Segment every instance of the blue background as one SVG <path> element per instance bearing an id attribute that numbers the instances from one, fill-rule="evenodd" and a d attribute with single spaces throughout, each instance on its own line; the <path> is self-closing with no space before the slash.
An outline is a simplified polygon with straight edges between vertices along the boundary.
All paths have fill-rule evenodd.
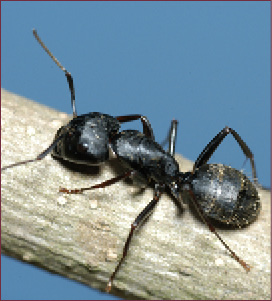
<path id="1" fill-rule="evenodd" d="M 176 151 L 194 161 L 206 144 L 226 125 L 235 129 L 248 144 L 254 154 L 260 184 L 270 188 L 270 2 L 255 1 L 251 2 L 55 2 L 2 2 L 1 21 L 2 28 L 1 43 L 2 56 L 1 63 L 2 87 L 8 90 L 71 114 L 70 95 L 64 75 L 43 51 L 30 32 L 34 26 L 51 51 L 72 74 L 75 83 L 78 114 L 94 111 L 104 112 L 114 116 L 139 113 L 149 116 L 157 141 L 162 141 L 166 135 L 172 118 L 179 119 L 178 137 Z M 9 258 L 2 256 L 2 299 L 111 299 L 110 295 L 102 294 L 82 285 Z M 244 165 L 245 157 L 232 137 L 227 137 L 210 161 L 230 165 L 251 176 L 249 161 Z M 138 128 L 137 122 L 129 127 Z"/>

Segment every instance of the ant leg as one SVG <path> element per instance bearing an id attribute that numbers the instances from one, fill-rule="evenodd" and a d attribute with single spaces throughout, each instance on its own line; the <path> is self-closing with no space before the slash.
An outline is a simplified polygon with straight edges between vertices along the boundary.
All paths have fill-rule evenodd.
<path id="1" fill-rule="evenodd" d="M 224 246 L 231 254 L 238 263 L 248 272 L 250 271 L 251 267 L 239 257 L 236 254 L 225 242 L 217 232 L 215 228 L 210 222 L 203 211 L 196 198 L 192 190 L 190 189 L 188 190 L 192 198 L 192 200 L 195 207 L 198 213 L 204 222 L 208 227 L 210 231 L 216 235 L 216 236 Z"/>
<path id="2" fill-rule="evenodd" d="M 36 30 L 34 28 L 33 30 L 33 34 L 36 39 L 38 42 L 46 52 L 57 65 L 65 74 L 69 87 L 71 95 L 71 102 L 73 110 L 73 116 L 74 118 L 77 117 L 76 109 L 75 104 L 75 91 L 73 81 L 73 79 L 70 72 L 67 71 L 56 58 L 46 46 L 43 42 L 38 35 Z"/>
<path id="3" fill-rule="evenodd" d="M 137 114 L 135 115 L 129 115 L 121 116 L 117 116 L 116 119 L 122 123 L 127 122 L 133 121 L 136 120 L 141 119 L 141 120 L 143 127 L 143 132 L 146 136 L 152 138 L 154 141 L 155 139 L 154 135 L 153 130 L 149 121 L 147 117 L 142 115 Z"/>
<path id="4" fill-rule="evenodd" d="M 168 153 L 173 156 L 174 156 L 175 152 L 175 147 L 176 139 L 177 129 L 178 121 L 174 119 L 171 121 L 171 125 L 168 133 L 166 138 L 164 140 L 160 145 L 163 146 L 168 142 Z"/>
<path id="5" fill-rule="evenodd" d="M 103 188 L 109 186 L 118 182 L 121 180 L 126 178 L 130 176 L 134 176 L 136 173 L 136 171 L 132 170 L 129 171 L 121 175 L 105 181 L 101 183 L 90 187 L 77 189 L 70 190 L 65 188 L 60 188 L 59 192 L 61 192 L 69 194 L 79 194 L 83 192 L 83 191 L 90 190 L 98 188 Z"/>
<path id="6" fill-rule="evenodd" d="M 218 147 L 219 145 L 228 134 L 232 134 L 235 139 L 241 148 L 246 157 L 250 159 L 251 166 L 252 170 L 253 180 L 255 184 L 258 184 L 257 180 L 256 169 L 254 161 L 254 156 L 253 154 L 247 145 L 242 139 L 236 131 L 226 126 L 223 130 L 218 133 L 208 144 L 201 153 L 195 162 L 193 170 L 193 173 L 197 167 L 198 168 L 203 165 L 207 163 L 207 162 L 211 157 L 214 152 Z"/>
<path id="7" fill-rule="evenodd" d="M 53 149 L 57 144 L 63 137 L 65 135 L 61 135 L 55 139 L 50 146 L 37 156 L 36 158 L 22 161 L 6 166 L 2 168 L 1 167 L 1 171 L 3 171 L 10 168 L 21 165 L 36 161 L 41 160 L 53 150 Z"/>
<path id="8" fill-rule="evenodd" d="M 172 119 L 171 126 L 168 139 L 169 139 L 169 146 L 168 151 L 170 154 L 170 155 L 174 156 L 175 152 L 175 145 L 176 141 L 177 127 L 178 121 L 174 119 L 173 121 Z"/>
<path id="9" fill-rule="evenodd" d="M 135 230 L 138 228 L 141 223 L 142 222 L 149 216 L 159 200 L 162 192 L 163 187 L 157 184 L 155 188 L 154 195 L 153 199 L 152 200 L 143 210 L 136 218 L 132 224 L 131 225 L 131 229 L 127 238 L 125 245 L 123 249 L 123 254 L 119 262 L 111 276 L 108 282 L 106 289 L 107 292 L 110 292 L 114 278 L 126 256 L 130 245 L 131 240 Z"/>

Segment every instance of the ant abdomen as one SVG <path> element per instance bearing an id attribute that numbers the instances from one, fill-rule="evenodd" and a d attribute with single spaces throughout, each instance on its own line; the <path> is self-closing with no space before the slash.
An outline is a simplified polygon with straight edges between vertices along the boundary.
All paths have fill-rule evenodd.
<path id="1" fill-rule="evenodd" d="M 261 205 L 259 199 L 258 193 L 254 184 L 241 172 L 231 167 L 220 164 L 206 164 L 195 170 L 194 178 L 191 184 L 195 196 L 204 212 L 208 217 L 225 224 L 228 224 L 239 228 L 247 225 L 254 221 L 257 217 L 260 211 Z"/>

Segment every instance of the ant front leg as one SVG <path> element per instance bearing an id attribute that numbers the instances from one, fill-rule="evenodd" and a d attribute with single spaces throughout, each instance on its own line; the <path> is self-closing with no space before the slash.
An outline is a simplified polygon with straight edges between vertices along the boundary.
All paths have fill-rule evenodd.
<path id="1" fill-rule="evenodd" d="M 228 134 L 232 134 L 235 139 L 241 148 L 246 157 L 250 159 L 251 166 L 252 170 L 253 179 L 255 184 L 258 184 L 257 180 L 256 169 L 254 161 L 254 156 L 253 154 L 247 145 L 236 131 L 226 126 L 223 130 L 218 133 L 208 144 L 201 153 L 195 162 L 193 170 L 193 173 L 197 167 L 198 168 L 207 163 L 216 149 L 217 149 L 219 145 Z"/>
<path id="2" fill-rule="evenodd" d="M 111 276 L 108 282 L 106 289 L 107 292 L 110 292 L 114 278 L 126 256 L 131 242 L 132 237 L 134 233 L 134 232 L 139 226 L 151 213 L 154 208 L 158 202 L 163 191 L 164 187 L 157 184 L 155 188 L 154 195 L 153 199 L 152 200 L 143 210 L 137 217 L 131 225 L 131 229 L 126 241 L 125 245 L 123 249 L 123 253 L 121 258 L 119 262 Z"/>
<path id="3" fill-rule="evenodd" d="M 176 137 L 177 133 L 177 129 L 178 121 L 174 119 L 171 123 L 171 127 L 169 133 L 169 138 L 168 136 L 169 142 L 169 146 L 168 151 L 171 156 L 174 156 L 175 152 Z"/>
<path id="4" fill-rule="evenodd" d="M 154 135 L 153 130 L 149 121 L 147 117 L 142 115 L 136 114 L 137 115 L 133 115 L 117 116 L 116 119 L 121 123 L 123 123 L 132 121 L 141 119 L 141 120 L 143 127 L 143 132 L 146 136 L 152 138 L 154 141 L 155 139 Z"/>

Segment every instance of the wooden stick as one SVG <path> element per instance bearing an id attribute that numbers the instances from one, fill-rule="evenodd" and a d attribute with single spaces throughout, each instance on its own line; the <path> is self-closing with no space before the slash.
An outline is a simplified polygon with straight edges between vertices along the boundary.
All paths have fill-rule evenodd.
<path id="1" fill-rule="evenodd" d="M 88 191 L 78 195 L 59 194 L 59 187 L 78 188 L 102 182 L 124 172 L 117 162 L 106 164 L 99 169 L 85 169 L 81 172 L 76 171 L 54 159 L 49 155 L 44 160 L 4 171 L 1 178 L 2 194 L 2 224 L 1 233 L 3 253 L 81 282 L 104 291 L 108 280 L 120 257 L 132 221 L 153 197 L 153 191 L 150 187 L 142 193 L 135 185 L 122 181 L 107 188 Z M 164 194 L 154 212 L 134 236 L 127 258 L 116 276 L 111 293 L 127 299 L 270 299 L 270 191 L 260 190 L 262 205 L 262 211 L 257 221 L 246 229 L 238 230 L 218 230 L 224 239 L 253 269 L 248 273 L 231 257 L 201 221 L 194 216 L 188 207 L 181 213 L 169 195 Z M 52 143 L 57 129 L 67 120 L 68 116 L 6 91 L 2 89 L 2 127 L 1 131 L 2 153 L 2 166 L 19 161 L 33 158 Z M 192 163 L 177 155 L 183 171 L 192 169 Z"/>

